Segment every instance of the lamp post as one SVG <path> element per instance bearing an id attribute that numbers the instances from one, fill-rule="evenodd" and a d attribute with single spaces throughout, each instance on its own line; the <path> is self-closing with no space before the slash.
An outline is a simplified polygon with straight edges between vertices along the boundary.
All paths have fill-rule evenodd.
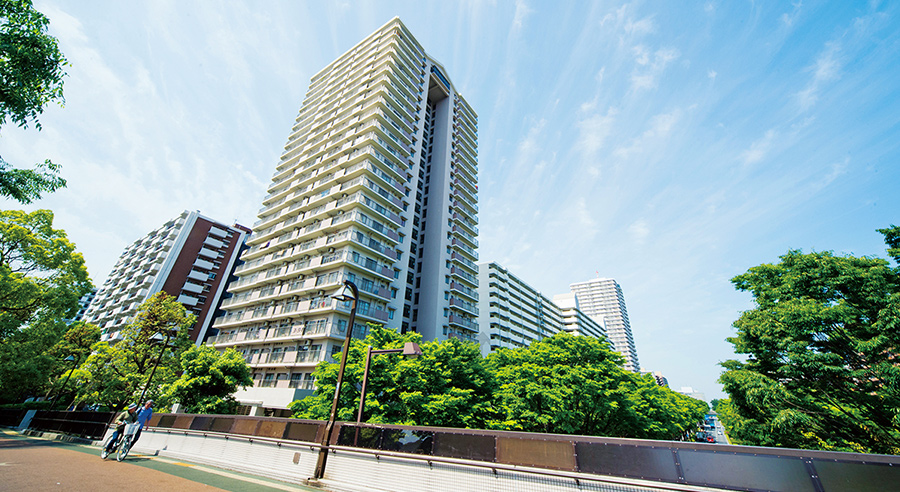
<path id="1" fill-rule="evenodd" d="M 342 289 L 337 294 L 331 297 L 340 301 L 352 301 L 348 327 L 342 350 L 342 354 L 336 384 L 333 402 L 329 418 L 326 424 L 325 430 L 314 473 L 313 479 L 319 480 L 323 477 L 327 459 L 328 450 L 335 421 L 341 387 L 349 350 L 355 318 L 358 298 L 359 296 L 357 287 L 352 281 L 344 280 Z"/>
<path id="2" fill-rule="evenodd" d="M 161 347 L 160 353 L 155 363 L 142 392 L 139 398 L 138 407 L 140 407 L 143 402 L 144 397 L 148 389 L 157 368 L 163 356 L 165 351 L 169 346 L 169 342 L 172 332 L 171 330 L 167 330 L 164 339 L 162 334 L 158 332 L 151 336 L 149 339 L 157 343 L 164 341 Z"/>
<path id="3" fill-rule="evenodd" d="M 363 416 L 368 374 L 372 356 L 380 354 L 385 354 L 402 353 L 406 358 L 413 359 L 423 354 L 419 345 L 413 342 L 405 342 L 403 349 L 388 349 L 372 350 L 371 346 L 367 346 L 366 359 L 364 369 L 358 410 L 356 423 L 360 425 Z M 354 446 L 357 446 L 359 431 L 358 425 L 354 434 Z"/>
<path id="4" fill-rule="evenodd" d="M 366 362 L 364 368 L 359 406 L 357 416 L 357 424 L 361 423 L 364 409 L 364 404 L 366 393 L 367 383 L 367 379 L 372 356 L 382 354 L 402 353 L 406 358 L 415 358 L 423 354 L 419 345 L 413 342 L 405 342 L 403 349 L 392 349 L 372 350 L 371 346 L 367 346 Z"/>
<path id="5" fill-rule="evenodd" d="M 55 407 L 56 400 L 62 395 L 67 384 L 74 370 L 77 365 L 78 359 L 72 355 L 68 355 L 63 361 L 70 362 L 74 362 L 72 367 L 61 388 L 54 399 L 54 405 Z"/>

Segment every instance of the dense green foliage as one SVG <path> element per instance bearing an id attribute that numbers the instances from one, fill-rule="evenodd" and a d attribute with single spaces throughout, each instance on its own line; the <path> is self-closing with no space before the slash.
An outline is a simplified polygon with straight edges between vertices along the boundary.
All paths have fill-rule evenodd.
<path id="1" fill-rule="evenodd" d="M 788 251 L 777 265 L 763 264 L 732 280 L 737 289 L 752 292 L 756 307 L 743 313 L 734 324 L 738 334 L 730 339 L 737 353 L 749 355 L 745 362 L 730 360 L 722 364 L 726 369 L 720 379 L 730 397 L 723 419 L 732 439 L 745 444 L 900 454 L 900 368 L 897 357 L 900 346 L 900 268 L 892 268 L 886 260 L 865 257 L 837 256 L 829 252 L 804 254 L 799 251 Z M 881 230 L 887 240 L 891 256 L 899 260 L 900 227 Z"/>
<path id="2" fill-rule="evenodd" d="M 145 398 L 165 402 L 163 387 L 175 382 L 181 370 L 180 355 L 192 345 L 189 339 L 189 331 L 196 321 L 196 317 L 186 311 L 183 305 L 163 291 L 142 302 L 134 321 L 119 332 L 119 339 L 112 342 L 97 342 L 92 348 L 93 352 L 72 379 L 76 381 L 79 388 L 78 401 L 87 404 L 98 404 L 108 408 L 119 409 L 129 402 L 136 401 L 147 383 L 154 366 L 158 364 Z M 157 333 L 171 334 L 168 347 L 151 339 Z"/>
<path id="3" fill-rule="evenodd" d="M 490 390 L 492 382 L 483 363 L 478 346 L 452 339 L 442 343 L 432 342 L 421 343 L 423 355 L 415 359 L 407 359 L 397 354 L 374 355 L 369 371 L 364 420 L 368 422 L 468 427 L 482 427 L 490 416 Z M 364 341 L 352 340 L 342 386 L 337 419 L 355 422 L 366 355 L 366 346 L 371 345 L 375 349 L 399 349 L 407 342 L 421 342 L 421 336 L 414 333 L 402 334 L 373 325 Z M 290 404 L 296 418 L 327 419 L 332 405 L 339 365 L 323 362 L 316 369 L 316 391 L 314 395 Z"/>
<path id="4" fill-rule="evenodd" d="M 37 118 L 47 103 L 54 101 L 63 102 L 62 87 L 66 60 L 58 47 L 57 40 L 46 32 L 50 21 L 33 7 L 31 0 L 0 0 L 0 124 L 10 121 L 21 127 L 33 124 L 40 131 L 41 125 Z M 38 198 L 45 192 L 51 192 L 66 185 L 65 180 L 58 176 L 59 166 L 48 160 L 32 169 L 15 169 L 0 158 L 0 195 L 27 204 Z"/>
<path id="5" fill-rule="evenodd" d="M 623 370 L 621 357 L 609 349 L 604 341 L 562 333 L 520 349 L 503 349 L 483 359 L 477 344 L 452 340 L 422 343 L 423 356 L 415 359 L 405 359 L 399 355 L 373 355 L 367 386 L 364 422 L 516 430 L 572 434 L 620 436 L 662 439 L 674 439 L 695 428 L 706 410 L 706 404 L 658 386 L 651 377 L 643 377 Z M 418 334 L 401 334 L 374 326 L 365 340 L 352 341 L 340 397 L 337 420 L 355 421 L 367 344 L 375 349 L 401 348 L 404 342 L 421 340 Z M 291 404 L 295 418 L 327 419 L 333 400 L 338 364 L 323 362 L 316 369 L 316 394 Z"/>
<path id="6" fill-rule="evenodd" d="M 182 404 L 186 413 L 211 414 L 228 414 L 233 413 L 238 404 L 233 395 L 238 389 L 252 384 L 251 372 L 242 355 L 233 349 L 220 352 L 208 345 L 192 346 L 181 354 L 181 366 L 183 373 L 165 390 L 166 399 Z"/>
<path id="7" fill-rule="evenodd" d="M 657 439 L 675 439 L 696 427 L 707 409 L 705 403 L 658 386 L 652 376 L 642 376 L 622 369 L 623 359 L 602 340 L 561 333 L 519 349 L 503 349 L 488 355 L 487 363 L 499 386 L 495 402 L 503 418 L 500 428 L 535 432 Z"/>
<path id="8" fill-rule="evenodd" d="M 68 322 L 77 312 L 79 298 L 90 290 L 91 286 L 82 256 L 68 239 L 64 231 L 52 228 L 53 214 L 45 209 L 29 213 L 18 211 L 0 211 L 0 401 L 16 402 L 28 397 L 38 396 L 46 391 L 52 377 L 63 370 L 58 359 L 69 355 L 62 347 L 51 351 L 70 328 Z"/>

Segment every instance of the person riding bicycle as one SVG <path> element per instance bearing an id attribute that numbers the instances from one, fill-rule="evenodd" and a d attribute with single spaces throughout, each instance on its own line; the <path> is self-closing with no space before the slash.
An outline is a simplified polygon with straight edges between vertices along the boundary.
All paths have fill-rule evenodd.
<path id="1" fill-rule="evenodd" d="M 125 425 L 137 422 L 138 417 L 137 412 L 137 406 L 135 403 L 131 403 L 126 410 L 119 414 L 115 422 L 116 426 L 117 426 L 107 446 L 106 450 L 111 453 L 114 449 L 120 435 L 124 434 Z"/>
<path id="2" fill-rule="evenodd" d="M 152 407 L 154 402 L 152 400 L 148 400 L 142 408 L 137 413 L 137 420 L 140 425 L 132 440 L 132 447 L 137 442 L 141 434 L 142 430 L 147 428 L 153 413 Z"/>

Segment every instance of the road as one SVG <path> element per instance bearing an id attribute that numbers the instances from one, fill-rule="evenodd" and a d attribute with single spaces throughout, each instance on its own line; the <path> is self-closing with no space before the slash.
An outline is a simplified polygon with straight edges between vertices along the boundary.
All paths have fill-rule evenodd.
<path id="1" fill-rule="evenodd" d="M 318 489 L 265 479 L 235 472 L 169 459 L 138 454 L 130 455 L 121 463 L 113 459 L 101 460 L 97 447 L 22 436 L 10 430 L 2 429 L 0 435 L 0 491 L 111 491 L 146 492 L 162 490 L 175 490 L 189 492 L 245 491 L 249 492 L 322 491 Z"/>

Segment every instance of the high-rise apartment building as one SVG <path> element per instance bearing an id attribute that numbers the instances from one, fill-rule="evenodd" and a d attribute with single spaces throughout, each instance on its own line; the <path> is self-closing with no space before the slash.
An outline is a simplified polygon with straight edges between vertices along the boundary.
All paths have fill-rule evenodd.
<path id="1" fill-rule="evenodd" d="M 255 386 L 236 394 L 238 400 L 273 409 L 283 408 L 313 386 L 312 373 L 317 363 L 339 352 L 347 329 L 349 304 L 331 298 L 345 280 L 352 280 L 361 291 L 353 336 L 364 336 L 366 321 L 401 330 L 420 332 L 425 340 L 476 339 L 477 239 L 477 116 L 447 77 L 445 69 L 425 51 L 396 17 L 338 58 L 314 76 L 258 215 L 252 234 L 223 308 L 228 312 L 214 323 L 221 333 L 211 343 L 220 350 L 231 346 L 242 352 L 254 371 Z"/>
<path id="2" fill-rule="evenodd" d="M 103 340 L 115 340 L 120 329 L 132 321 L 140 304 L 154 294 L 164 291 L 173 296 L 199 318 L 190 335 L 193 340 L 202 342 L 216 314 L 216 309 L 249 229 L 239 225 L 228 226 L 194 212 L 185 211 L 126 248 L 104 283 L 94 296 L 82 319 L 100 327 Z"/>
<path id="3" fill-rule="evenodd" d="M 637 372 L 641 371 L 631 329 L 623 294 L 620 286 L 614 279 L 606 278 L 599 278 L 583 282 L 571 284 L 570 289 L 576 296 L 580 309 L 596 321 L 605 323 L 608 338 L 614 347 L 625 359 L 625 369 Z"/>

